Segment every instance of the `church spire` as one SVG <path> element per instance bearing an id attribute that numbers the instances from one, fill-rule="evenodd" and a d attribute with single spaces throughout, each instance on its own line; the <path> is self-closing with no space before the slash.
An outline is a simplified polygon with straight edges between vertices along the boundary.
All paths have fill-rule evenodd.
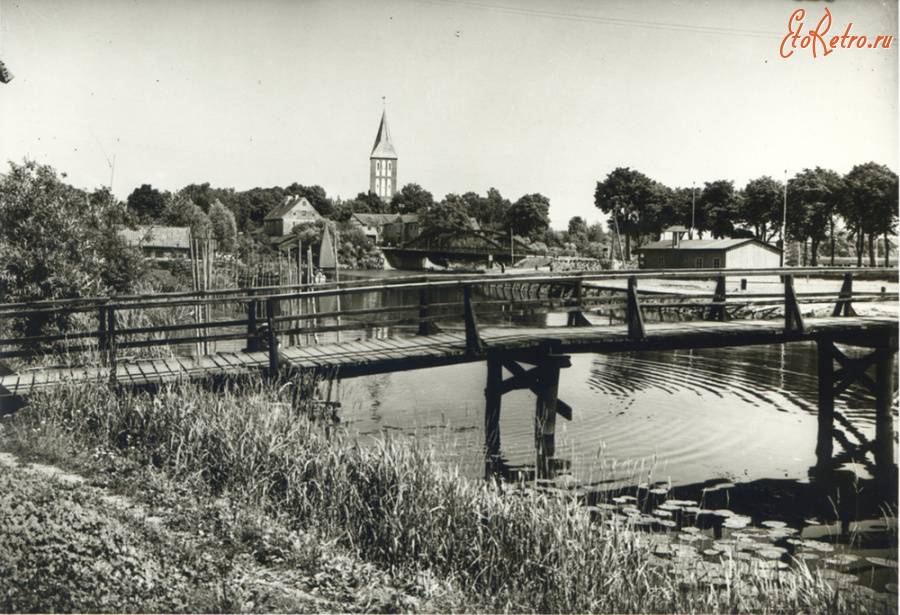
<path id="1" fill-rule="evenodd" d="M 397 159 L 397 155 L 392 142 L 386 118 L 386 111 L 383 111 L 382 117 L 371 156 L 373 158 L 388 158 Z"/>
<path id="2" fill-rule="evenodd" d="M 370 192 L 374 192 L 385 201 L 389 201 L 397 191 L 397 154 L 392 142 L 386 118 L 386 111 L 384 111 L 381 120 L 373 149 L 370 158 Z"/>

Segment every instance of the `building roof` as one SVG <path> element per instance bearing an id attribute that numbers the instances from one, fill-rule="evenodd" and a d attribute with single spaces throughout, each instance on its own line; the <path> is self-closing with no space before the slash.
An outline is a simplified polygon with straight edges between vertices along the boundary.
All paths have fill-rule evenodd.
<path id="1" fill-rule="evenodd" d="M 688 232 L 687 228 L 681 225 L 673 225 L 662 229 L 662 233 L 677 232 Z"/>
<path id="2" fill-rule="evenodd" d="M 386 110 L 383 114 L 376 138 L 375 144 L 370 158 L 382 158 L 397 159 L 397 155 L 392 142 L 386 118 Z"/>
<path id="3" fill-rule="evenodd" d="M 295 195 L 289 195 L 281 205 L 275 207 L 266 215 L 264 220 L 275 220 L 283 218 L 291 211 L 298 207 L 311 210 L 316 213 L 316 217 L 320 217 L 320 215 L 306 198 Z"/>
<path id="4" fill-rule="evenodd" d="M 395 222 L 401 217 L 397 214 L 383 214 L 361 213 L 352 213 L 351 217 L 356 219 L 359 222 L 365 226 L 382 226 L 389 223 Z"/>
<path id="5" fill-rule="evenodd" d="M 655 242 L 639 247 L 634 251 L 655 250 L 707 250 L 726 251 L 748 243 L 754 243 L 766 249 L 776 252 L 780 252 L 776 247 L 753 238 L 736 238 L 734 239 L 692 240 L 683 240 L 676 246 L 673 244 L 671 239 Z"/>
<path id="6" fill-rule="evenodd" d="M 118 229 L 118 234 L 130 245 L 146 248 L 173 249 L 190 250 L 191 232 L 190 227 L 172 227 L 149 225 L 139 226 L 136 231 L 126 228 Z"/>

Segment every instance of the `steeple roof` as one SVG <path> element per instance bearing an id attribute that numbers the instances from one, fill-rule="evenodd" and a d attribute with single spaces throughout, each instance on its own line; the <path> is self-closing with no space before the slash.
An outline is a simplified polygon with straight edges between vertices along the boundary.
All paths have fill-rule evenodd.
<path id="1" fill-rule="evenodd" d="M 374 147 L 370 158 L 379 158 L 398 159 L 397 155 L 391 140 L 390 134 L 386 118 L 386 111 L 384 111 L 378 131 Z"/>

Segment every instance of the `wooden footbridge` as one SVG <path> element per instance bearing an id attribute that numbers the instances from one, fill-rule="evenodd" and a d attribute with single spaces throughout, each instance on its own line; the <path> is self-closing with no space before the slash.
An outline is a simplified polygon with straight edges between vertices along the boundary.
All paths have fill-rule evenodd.
<path id="1" fill-rule="evenodd" d="M 817 343 L 819 392 L 817 458 L 823 468 L 833 464 L 834 399 L 857 382 L 871 391 L 876 411 L 876 438 L 857 454 L 871 452 L 881 473 L 894 472 L 894 439 L 892 408 L 895 387 L 893 361 L 898 339 L 897 293 L 853 291 L 854 276 L 896 280 L 896 269 L 802 269 L 722 271 L 717 270 L 641 271 L 544 275 L 440 276 L 370 280 L 314 286 L 278 287 L 132 297 L 94 298 L 0 305 L 0 365 L 44 354 L 39 367 L 0 372 L 0 402 L 11 408 L 32 393 L 71 381 L 109 382 L 118 386 L 152 386 L 184 378 L 215 377 L 243 372 L 262 372 L 273 377 L 295 369 L 341 378 L 479 361 L 487 362 L 485 421 L 487 454 L 499 454 L 499 418 L 503 393 L 526 388 L 536 393 L 535 434 L 540 473 L 547 475 L 554 452 L 556 414 L 571 420 L 573 409 L 559 398 L 559 370 L 570 365 L 570 354 L 728 347 L 810 341 Z M 70 332 L 56 335 L 12 335 L 40 321 L 62 323 Z M 827 291 L 796 292 L 794 277 L 833 278 Z M 885 301 L 893 303 L 888 316 L 858 315 L 852 306 Z M 536 314 L 559 312 L 559 326 L 514 325 Z M 741 291 L 756 276 L 767 276 L 776 292 Z M 847 346 L 865 348 L 868 354 L 853 358 L 840 349 Z M 215 353 L 210 347 L 217 344 L 231 347 Z"/>

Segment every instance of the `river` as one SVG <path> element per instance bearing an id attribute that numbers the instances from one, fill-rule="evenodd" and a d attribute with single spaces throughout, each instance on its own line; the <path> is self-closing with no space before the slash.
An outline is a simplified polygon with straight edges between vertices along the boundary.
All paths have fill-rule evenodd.
<path id="1" fill-rule="evenodd" d="M 559 397 L 574 408 L 572 422 L 557 419 L 557 457 L 571 464 L 569 476 L 580 485 L 600 484 L 617 487 L 645 482 L 682 486 L 713 481 L 747 482 L 768 479 L 807 482 L 816 463 L 817 403 L 816 346 L 813 342 L 771 346 L 655 352 L 631 352 L 603 355 L 573 354 L 571 367 L 560 371 Z M 471 475 L 483 475 L 485 363 L 474 363 L 346 380 L 341 386 L 342 419 L 348 428 L 364 437 L 384 433 L 400 433 L 433 440 Z M 534 395 L 528 391 L 514 391 L 503 396 L 500 424 L 501 456 L 513 468 L 534 466 Z M 836 410 L 866 439 L 874 438 L 874 404 L 867 392 L 855 387 L 836 400 Z M 529 315 L 528 324 L 564 325 L 565 314 Z M 381 300 L 388 303 L 403 300 L 395 291 Z M 863 464 L 851 469 L 862 478 L 869 477 Z M 857 437 L 844 427 L 851 442 Z"/>

